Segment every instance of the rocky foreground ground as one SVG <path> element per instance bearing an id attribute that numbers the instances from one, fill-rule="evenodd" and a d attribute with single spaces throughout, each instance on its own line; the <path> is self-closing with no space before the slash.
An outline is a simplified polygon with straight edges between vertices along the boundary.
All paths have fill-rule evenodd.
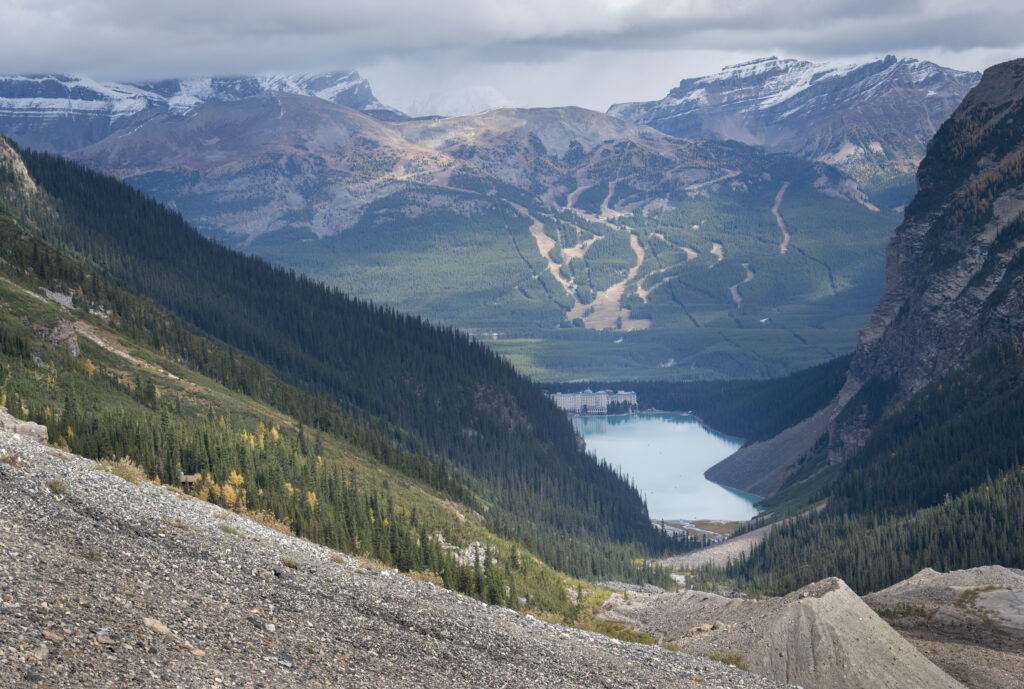
<path id="1" fill-rule="evenodd" d="M 0 687 L 18 687 L 458 687 L 780 687 L 785 686 L 707 659 L 653 647 L 626 643 L 566 627 L 551 625 L 386 571 L 376 571 L 328 549 L 283 534 L 206 503 L 148 483 L 132 484 L 94 467 L 94 463 L 5 431 L 0 436 Z"/>
<path id="2" fill-rule="evenodd" d="M 759 600 L 732 598 L 692 590 L 660 595 L 635 594 L 627 598 L 616 593 L 607 600 L 602 617 L 625 623 L 692 653 L 730 657 L 757 673 L 790 683 L 818 689 L 963 689 L 961 684 L 941 670 L 869 608 L 842 580 L 830 577 L 782 597 Z"/>

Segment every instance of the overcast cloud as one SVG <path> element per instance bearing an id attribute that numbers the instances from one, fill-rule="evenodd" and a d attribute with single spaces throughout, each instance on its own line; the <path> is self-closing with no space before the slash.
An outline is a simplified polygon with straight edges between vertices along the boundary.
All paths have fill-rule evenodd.
<path id="1" fill-rule="evenodd" d="M 573 104 L 604 110 L 613 102 L 660 98 L 682 78 L 714 72 L 727 64 L 768 55 L 825 60 L 858 61 L 888 54 L 926 58 L 951 67 L 976 70 L 1024 54 L 1024 2 L 989 0 L 827 0 L 792 2 L 757 0 L 383 0 L 360 2 L 329 0 L 177 0 L 0 0 L 0 73 L 78 72 L 102 79 L 130 80 L 202 75 L 357 69 L 369 79 L 380 100 L 415 114 L 469 112 L 499 105 L 540 106 Z"/>

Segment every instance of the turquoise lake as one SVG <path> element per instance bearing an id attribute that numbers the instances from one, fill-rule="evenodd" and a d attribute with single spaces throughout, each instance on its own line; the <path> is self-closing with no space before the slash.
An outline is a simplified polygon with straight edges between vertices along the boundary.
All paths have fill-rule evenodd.
<path id="1" fill-rule="evenodd" d="M 649 513 L 652 519 L 693 519 L 746 520 L 758 514 L 753 505 L 756 497 L 724 488 L 705 479 L 703 472 L 740 447 L 743 441 L 713 432 L 688 415 L 669 413 L 643 413 L 623 416 L 607 416 L 575 417 L 572 424 L 584 439 L 588 450 L 629 476 L 647 500 Z"/>

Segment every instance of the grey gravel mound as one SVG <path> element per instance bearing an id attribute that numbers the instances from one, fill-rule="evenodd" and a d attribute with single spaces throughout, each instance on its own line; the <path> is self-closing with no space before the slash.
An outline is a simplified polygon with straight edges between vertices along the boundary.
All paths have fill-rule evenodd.
<path id="1" fill-rule="evenodd" d="M 367 569 L 333 551 L 268 529 L 214 506 L 148 483 L 134 485 L 94 468 L 92 462 L 5 432 L 0 437 L 0 528 L 0 687 L 445 687 L 780 687 L 784 685 L 705 659 L 548 624 L 387 571 Z"/>
<path id="2" fill-rule="evenodd" d="M 1024 570 L 997 566 L 984 566 L 942 573 L 927 567 L 911 577 L 896 584 L 866 597 L 869 602 L 880 604 L 894 604 L 904 602 L 918 602 L 927 603 L 939 600 L 948 600 L 956 589 L 992 586 L 1005 586 L 1024 590 Z"/>
<path id="3" fill-rule="evenodd" d="M 970 569 L 941 573 L 927 568 L 908 579 L 865 597 L 865 601 L 874 608 L 892 615 L 894 628 L 948 673 L 971 687 L 982 689 L 1024 688 L 1024 570 L 995 566 L 984 566 Z"/>
<path id="4" fill-rule="evenodd" d="M 728 655 L 744 663 L 753 672 L 811 689 L 963 689 L 961 685 L 914 648 L 876 614 L 840 579 L 828 578 L 783 597 L 757 601 L 732 599 L 695 591 L 655 596 L 637 595 L 626 601 L 613 595 L 601 616 L 625 623 L 693 653 Z"/>

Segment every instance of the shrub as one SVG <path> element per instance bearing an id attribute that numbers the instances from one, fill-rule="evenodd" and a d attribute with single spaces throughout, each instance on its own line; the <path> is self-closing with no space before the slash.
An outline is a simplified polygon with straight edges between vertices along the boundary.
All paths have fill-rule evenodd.
<path id="1" fill-rule="evenodd" d="M 242 534 L 240 531 L 229 525 L 224 523 L 218 525 L 219 530 L 232 535 L 237 536 L 241 536 Z"/>
<path id="2" fill-rule="evenodd" d="M 299 562 L 291 558 L 282 558 L 281 561 L 282 564 L 292 569 L 297 569 L 299 566 Z"/>
<path id="3" fill-rule="evenodd" d="M 749 669 L 745 663 L 743 655 L 739 653 L 731 651 L 712 652 L 706 656 L 710 659 L 721 662 L 738 668 L 745 671 Z"/>
<path id="4" fill-rule="evenodd" d="M 109 459 L 101 460 L 95 467 L 113 474 L 131 483 L 136 484 L 147 479 L 145 472 L 127 456 L 117 459 Z"/>
<path id="5" fill-rule="evenodd" d="M 56 495 L 64 495 L 67 491 L 67 485 L 63 480 L 54 478 L 46 482 L 46 486 Z"/>
<path id="6" fill-rule="evenodd" d="M 263 510 L 259 511 L 251 511 L 242 512 L 244 516 L 257 523 L 272 529 L 280 533 L 287 535 L 294 535 L 294 530 L 289 524 L 277 518 L 275 514 L 268 510 Z"/>

